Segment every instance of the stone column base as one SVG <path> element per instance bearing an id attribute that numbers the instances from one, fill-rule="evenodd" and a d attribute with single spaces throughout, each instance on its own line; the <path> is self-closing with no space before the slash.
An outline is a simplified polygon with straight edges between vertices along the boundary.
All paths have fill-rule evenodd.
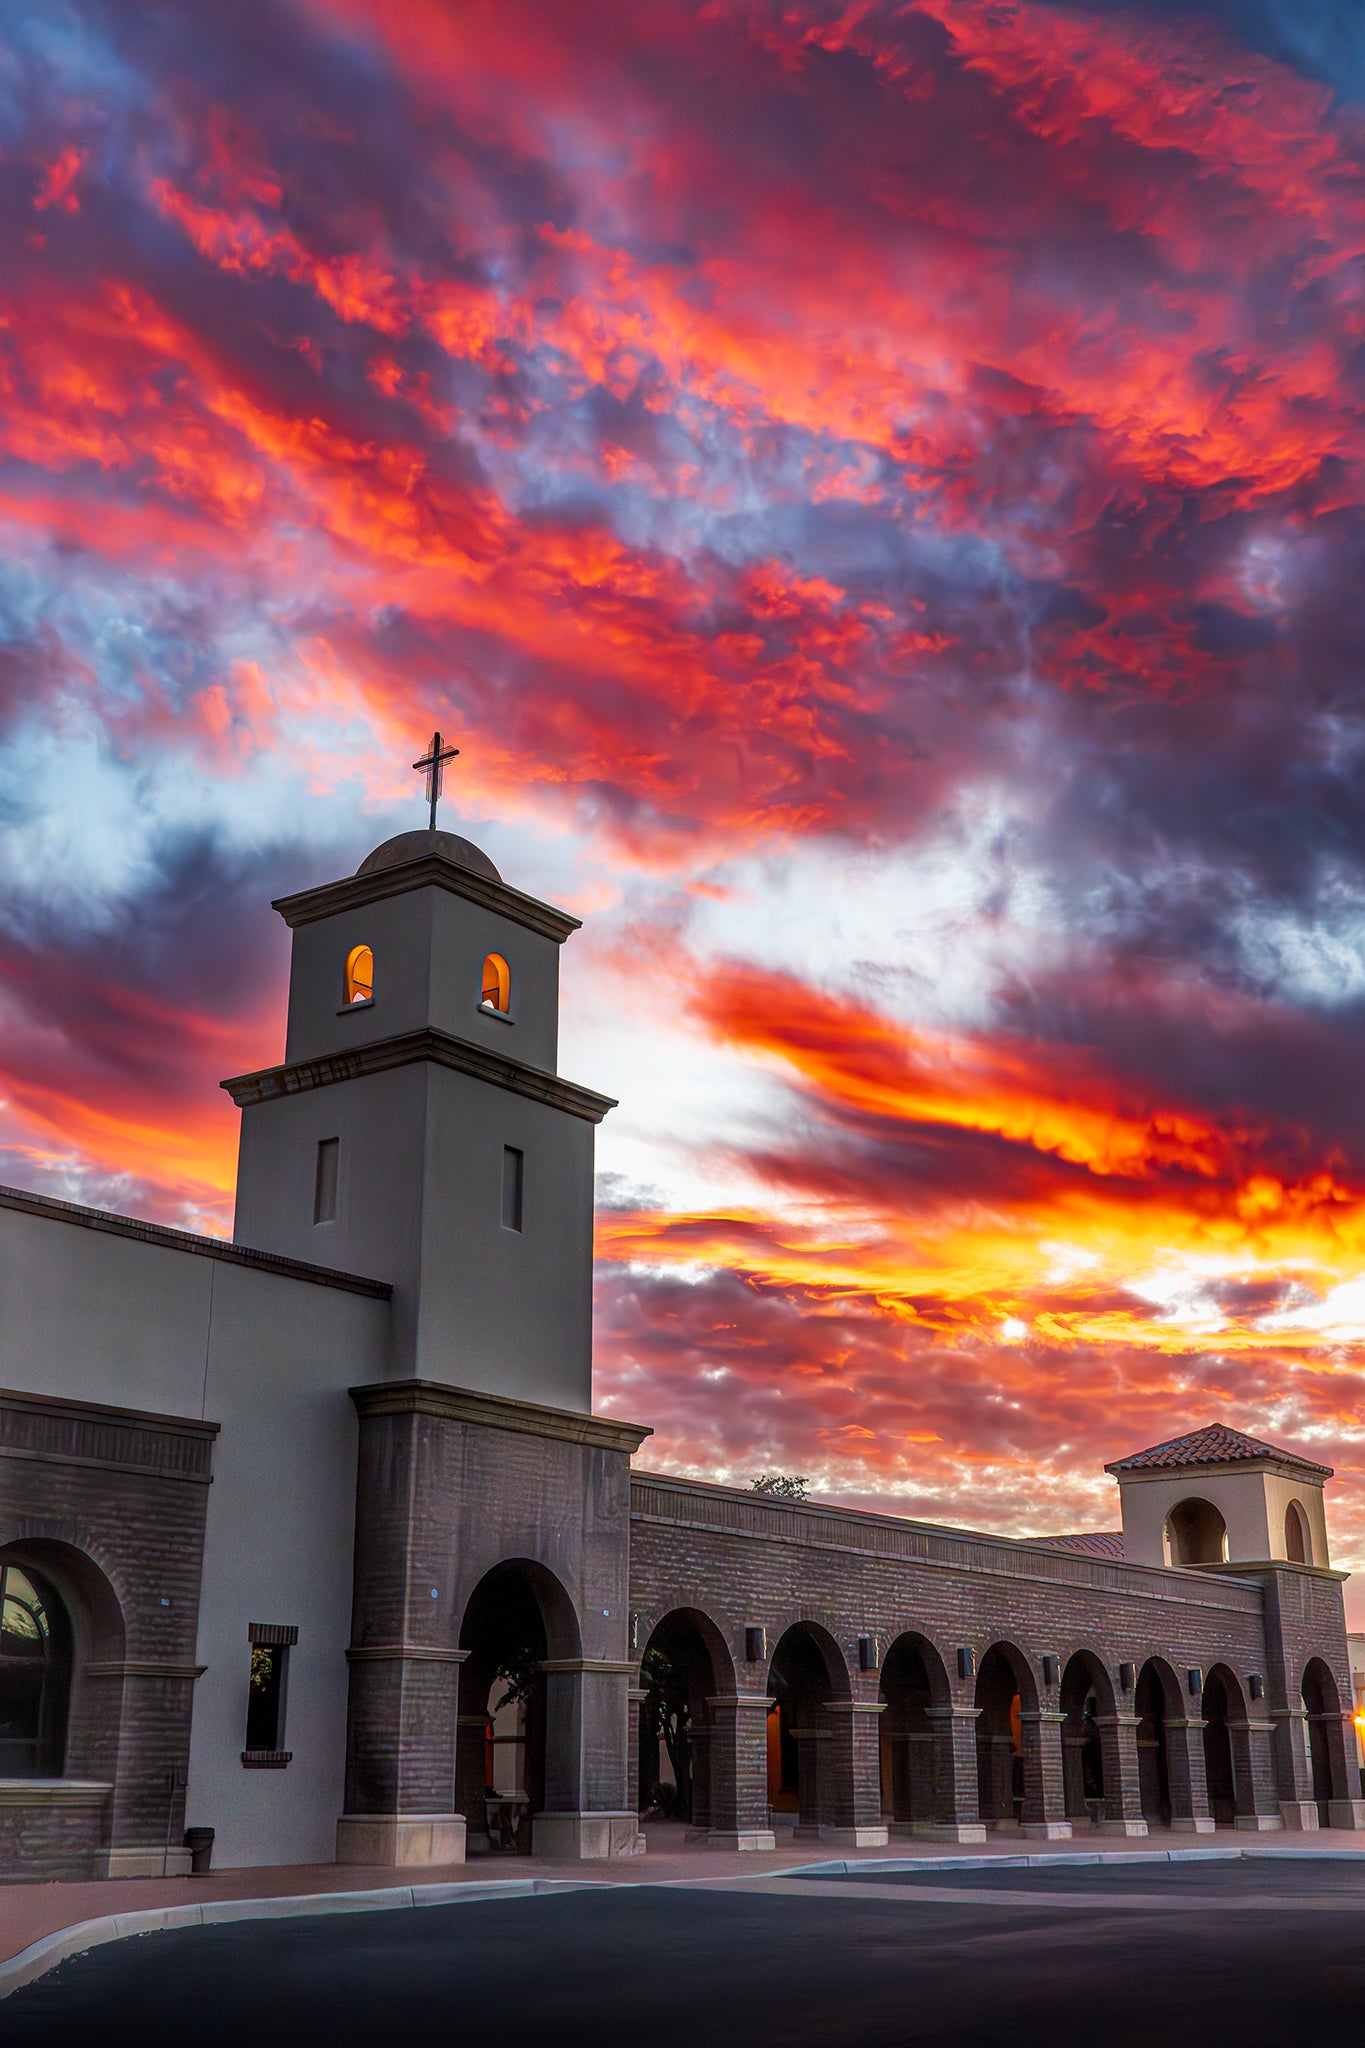
<path id="1" fill-rule="evenodd" d="M 818 1838 L 826 1845 L 849 1848 L 872 1848 L 887 1847 L 889 1842 L 888 1829 L 885 1824 L 866 1824 L 851 1826 L 821 1825 L 818 1830 Z"/>
<path id="2" fill-rule="evenodd" d="M 1365 1800 L 1348 1800 L 1329 1800 L 1328 1805 L 1328 1827 L 1334 1829 L 1358 1830 L 1365 1827 Z"/>
<path id="3" fill-rule="evenodd" d="M 1289 1831 L 1300 1832 L 1318 1831 L 1320 1824 L 1316 1803 L 1311 1801 L 1280 1801 L 1279 1810 L 1284 1828 Z"/>
<path id="4" fill-rule="evenodd" d="M 107 1875 L 112 1878 L 155 1877 L 183 1877 L 191 1874 L 191 1851 L 186 1848 L 115 1847 L 107 1850 L 108 1864 Z"/>
<path id="5" fill-rule="evenodd" d="M 1213 1835 L 1216 1831 L 1216 1824 L 1210 1815 L 1196 1817 L 1177 1817 L 1172 1819 L 1169 1825 L 1171 1832 L 1193 1833 L 1200 1835 Z"/>
<path id="6" fill-rule="evenodd" d="M 534 1856 L 563 1861 L 606 1860 L 644 1853 L 645 1839 L 640 1831 L 637 1815 L 629 1811 L 615 1812 L 547 1812 L 534 1814 L 532 1825 L 532 1852 Z"/>
<path id="7" fill-rule="evenodd" d="M 893 1822 L 889 1824 L 889 1835 L 894 1838 L 908 1838 L 984 1845 L 988 1839 L 985 1823 L 976 1822 Z"/>
<path id="8" fill-rule="evenodd" d="M 1282 1831 L 1286 1824 L 1279 1813 L 1273 1816 L 1265 1815 L 1237 1816 L 1235 1822 L 1235 1827 L 1238 1831 L 1261 1832 Z"/>
<path id="9" fill-rule="evenodd" d="M 1097 1824 L 1097 1831 L 1103 1835 L 1118 1836 L 1129 1838 L 1143 1838 L 1149 1836 L 1149 1825 L 1145 1819 L 1114 1819 L 1102 1818 Z"/>
<path id="10" fill-rule="evenodd" d="M 1046 1820 L 1038 1822 L 1022 1822 L 1020 1830 L 1022 1836 L 1029 1839 L 1048 1840 L 1071 1840 L 1073 1833 L 1072 1823 L 1068 1820 Z"/>
<path id="11" fill-rule="evenodd" d="M 398 1869 L 445 1866 L 465 1862 L 466 1822 L 461 1814 L 422 1815 L 345 1815 L 337 1821 L 336 1863 Z"/>
<path id="12" fill-rule="evenodd" d="M 706 1834 L 708 1845 L 716 1848 L 737 1852 L 760 1852 L 776 1850 L 776 1834 L 770 1830 L 757 1828 L 748 1830 L 708 1830 Z"/>

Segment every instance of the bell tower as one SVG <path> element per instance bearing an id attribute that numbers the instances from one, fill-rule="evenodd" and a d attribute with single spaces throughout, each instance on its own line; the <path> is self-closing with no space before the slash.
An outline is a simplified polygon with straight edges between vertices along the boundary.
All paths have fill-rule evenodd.
<path id="1" fill-rule="evenodd" d="M 559 1077 L 556 1071 L 559 949 L 580 921 L 505 884 L 487 855 L 462 837 L 435 828 L 398 835 L 372 852 L 352 877 L 280 899 L 273 905 L 294 933 L 284 1063 L 222 1083 L 243 1112 L 234 1238 L 239 1244 L 390 1282 L 394 1290 L 388 1377 L 431 1381 L 570 1411 L 590 1411 L 594 1128 L 614 1102 Z"/>

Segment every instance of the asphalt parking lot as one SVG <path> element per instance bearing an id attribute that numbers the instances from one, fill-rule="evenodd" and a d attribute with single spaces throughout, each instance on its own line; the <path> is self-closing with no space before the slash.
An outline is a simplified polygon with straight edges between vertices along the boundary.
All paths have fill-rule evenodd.
<path id="1" fill-rule="evenodd" d="M 1321 1863 L 1148 1864 L 1141 1866 L 950 1873 L 956 1897 L 944 1899 L 945 1873 L 839 1879 L 768 1879 L 763 1888 L 644 1885 L 404 1911 L 235 1923 L 136 1937 L 76 1957 L 0 2005 L 0 2037 L 8 2048 L 192 2043 L 196 2047 L 396 2048 L 409 2041 L 657 2048 L 864 2048 L 1025 2048 L 1083 2034 L 1114 2048 L 1150 2048 L 1155 2039 L 1235 2039 L 1241 2048 L 1279 2048 L 1319 2027 L 1350 2041 L 1365 2038 L 1365 1870 Z"/>

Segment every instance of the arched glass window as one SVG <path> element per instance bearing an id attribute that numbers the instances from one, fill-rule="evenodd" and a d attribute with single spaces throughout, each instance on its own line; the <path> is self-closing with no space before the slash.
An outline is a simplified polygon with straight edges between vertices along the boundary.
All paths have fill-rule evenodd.
<path id="1" fill-rule="evenodd" d="M 1304 1564 L 1312 1564 L 1311 1539 L 1306 1518 L 1298 1501 L 1291 1501 L 1286 1509 L 1285 1522 L 1285 1553 L 1288 1561 Z"/>
<path id="2" fill-rule="evenodd" d="M 67 1702 L 70 1679 L 70 1631 L 64 1609 L 54 1592 L 30 1570 L 11 1564 L 0 1566 L 0 1776 L 28 1778 L 60 1776 L 64 1755 Z"/>
<path id="3" fill-rule="evenodd" d="M 491 953 L 484 960 L 482 974 L 481 1005 L 503 1014 L 508 1014 L 510 1003 L 510 972 L 506 960 L 498 953 Z"/>
<path id="4" fill-rule="evenodd" d="M 347 957 L 345 971 L 345 1004 L 368 1002 L 373 999 L 374 965 L 372 949 L 367 945 L 360 945 L 353 948 Z"/>

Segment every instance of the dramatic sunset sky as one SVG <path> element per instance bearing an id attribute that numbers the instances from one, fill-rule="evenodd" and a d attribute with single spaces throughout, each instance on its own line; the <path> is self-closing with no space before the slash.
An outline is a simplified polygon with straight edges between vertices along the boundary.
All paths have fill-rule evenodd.
<path id="1" fill-rule="evenodd" d="M 737 1483 L 779 1467 L 846 1501 L 1024 1533 L 1116 1525 L 1104 1460 L 1216 1418 L 1331 1462 L 1338 1562 L 1365 1564 L 1365 21 L 1359 1 L 834 0 L 4 0 L 0 24 L 0 1180 L 196 1229 L 230 1232 L 237 1117 L 218 1079 L 280 1058 L 288 937 L 268 898 L 350 871 L 379 839 L 425 822 L 413 758 L 437 724 L 462 747 L 445 808 L 516 884 L 585 918 L 564 956 L 564 1073 L 622 1099 L 599 1136 L 598 1406 L 656 1426 L 645 1462 Z"/>

